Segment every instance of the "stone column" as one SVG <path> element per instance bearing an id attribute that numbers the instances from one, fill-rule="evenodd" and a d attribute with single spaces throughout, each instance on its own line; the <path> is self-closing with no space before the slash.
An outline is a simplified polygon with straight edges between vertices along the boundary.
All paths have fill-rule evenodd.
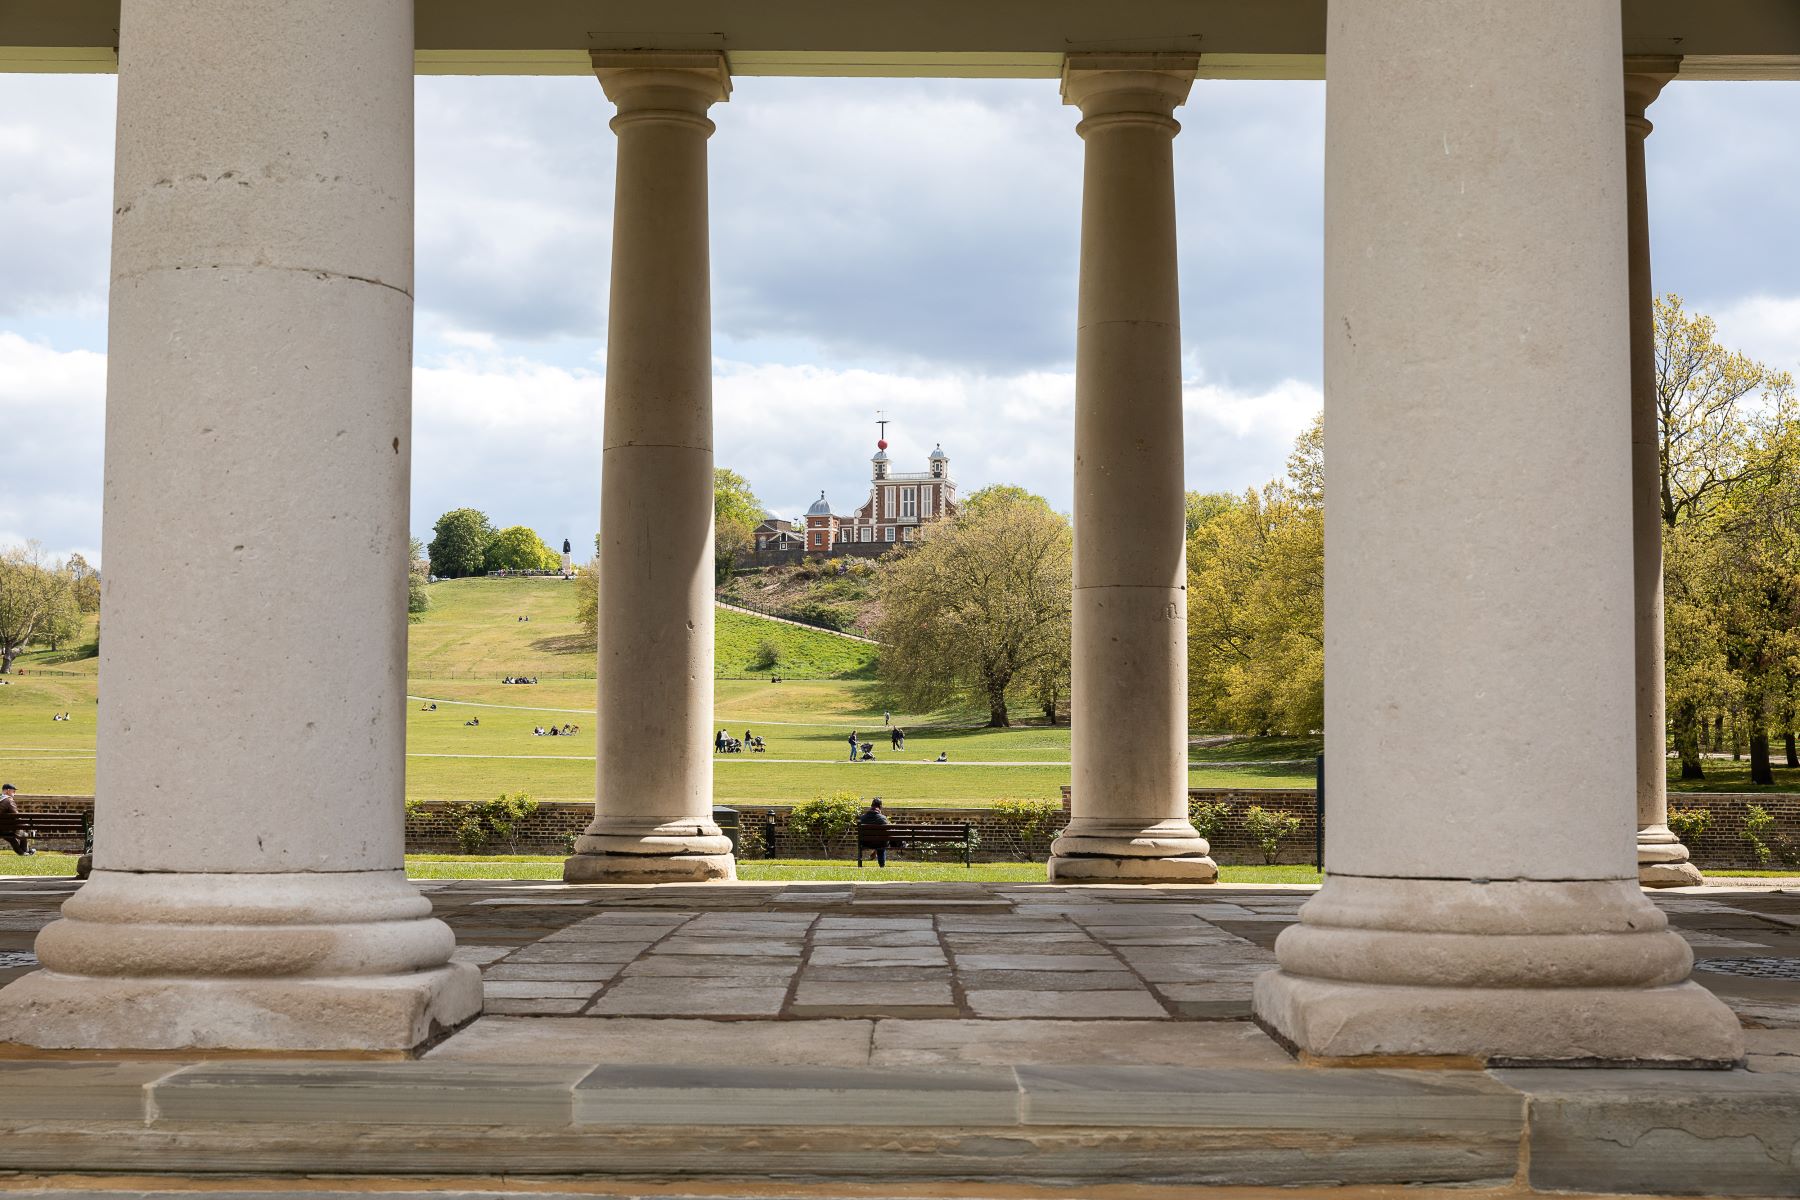
<path id="1" fill-rule="evenodd" d="M 1719 1000 L 1689 981 L 1690 950 L 1638 888 L 1632 849 L 1635 783 L 1632 518 L 1624 144 L 1620 134 L 1620 12 L 1617 0 L 1494 5 L 1482 0 L 1332 0 L 1327 54 L 1325 376 L 1329 431 L 1326 544 L 1327 882 L 1277 943 L 1279 969 L 1256 981 L 1255 1018 L 1299 1051 L 1326 1059 L 1434 1055 L 1467 1062 L 1731 1063 L 1743 1054 L 1737 1020 Z"/>
<path id="2" fill-rule="evenodd" d="M 404 1051 L 480 1010 L 477 970 L 450 960 L 454 937 L 403 874 L 403 808 L 412 295 L 413 11 L 408 0 L 295 0 L 282 6 L 218 0 L 133 0 L 122 12 L 109 346 L 95 872 L 36 942 L 44 968 L 0 992 L 0 1037 L 41 1047 Z"/>
<path id="3" fill-rule="evenodd" d="M 1081 109 L 1084 168 L 1076 374 L 1075 518 L 1072 693 L 1072 819 L 1052 846 L 1048 877 L 1063 881 L 1212 882 L 1218 874 L 1207 844 L 1188 820 L 1183 430 L 1172 140 L 1179 128 L 1172 111 L 1186 99 L 1198 64 L 1193 55 L 1077 54 L 1065 59 L 1063 97 Z"/>
<path id="4" fill-rule="evenodd" d="M 714 655 L 712 386 L 706 143 L 714 128 L 706 110 L 729 95 L 730 79 L 722 53 L 594 52 L 593 67 L 618 112 L 611 124 L 618 142 L 603 447 L 598 660 L 598 753 L 596 815 L 565 865 L 564 879 L 576 882 L 693 882 L 736 877 L 730 843 L 711 818 Z"/>
<path id="5" fill-rule="evenodd" d="M 1653 128 L 1644 112 L 1679 69 L 1679 57 L 1630 57 L 1625 62 L 1625 145 L 1628 221 L 1632 479 L 1634 563 L 1637 781 L 1637 858 L 1639 883 L 1651 887 L 1699 885 L 1703 876 L 1667 823 L 1667 722 L 1665 696 L 1664 609 L 1658 405 L 1655 378 L 1653 290 L 1644 142 Z"/>

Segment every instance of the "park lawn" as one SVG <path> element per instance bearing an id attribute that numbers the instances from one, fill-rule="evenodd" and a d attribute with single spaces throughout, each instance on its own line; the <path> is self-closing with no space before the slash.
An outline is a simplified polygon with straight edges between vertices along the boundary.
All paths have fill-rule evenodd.
<path id="1" fill-rule="evenodd" d="M 1314 760 L 1323 751 L 1323 738 L 1319 736 L 1294 737 L 1271 736 L 1267 737 L 1238 737 L 1219 745 L 1189 748 L 1189 762 L 1281 762 L 1293 760 Z"/>
<path id="2" fill-rule="evenodd" d="M 1747 757 L 1741 761 L 1725 759 L 1705 759 L 1703 765 L 1706 778 L 1699 780 L 1683 780 L 1679 778 L 1679 762 L 1671 758 L 1668 789 L 1672 793 L 1697 794 L 1729 792 L 1800 792 L 1800 770 L 1777 765 L 1772 770 L 1774 785 L 1752 785 L 1749 780 L 1749 762 Z"/>

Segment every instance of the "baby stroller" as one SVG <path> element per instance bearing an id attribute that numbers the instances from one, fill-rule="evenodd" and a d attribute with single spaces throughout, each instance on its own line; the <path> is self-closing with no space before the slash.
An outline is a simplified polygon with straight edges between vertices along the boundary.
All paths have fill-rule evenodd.
<path id="1" fill-rule="evenodd" d="M 859 747 L 860 753 L 858 761 L 874 761 L 873 744 L 869 742 L 862 742 Z"/>

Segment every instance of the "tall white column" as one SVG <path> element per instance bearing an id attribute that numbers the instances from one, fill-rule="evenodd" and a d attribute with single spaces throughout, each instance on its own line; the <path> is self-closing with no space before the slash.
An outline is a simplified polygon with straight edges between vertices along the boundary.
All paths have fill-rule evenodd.
<path id="1" fill-rule="evenodd" d="M 296 0 L 279 6 L 220 0 L 131 0 L 122 13 L 109 348 L 95 872 L 36 942 L 44 968 L 0 992 L 0 1038 L 46 1047 L 405 1050 L 480 1010 L 480 980 L 473 966 L 449 963 L 454 938 L 402 871 L 412 291 L 413 11 L 408 0 Z"/>
<path id="2" fill-rule="evenodd" d="M 1653 284 L 1644 141 L 1653 128 L 1644 112 L 1679 70 L 1679 57 L 1627 58 L 1624 77 L 1626 181 L 1628 220 L 1632 478 L 1635 621 L 1637 788 L 1637 857 L 1639 882 L 1652 888 L 1701 884 L 1702 874 L 1689 859 L 1689 852 L 1667 825 L 1667 735 L 1659 420 L 1655 372 Z"/>
<path id="3" fill-rule="evenodd" d="M 1187 726 L 1183 431 L 1172 140 L 1179 127 L 1171 113 L 1187 97 L 1198 63 L 1192 55 L 1076 54 L 1064 61 L 1063 97 L 1081 108 L 1084 168 L 1076 374 L 1071 821 L 1052 846 L 1048 877 L 1064 881 L 1213 882 L 1218 874 L 1207 844 L 1187 818 Z"/>
<path id="4" fill-rule="evenodd" d="M 1565 0 L 1497 5 L 1481 0 L 1332 0 L 1329 19 L 1326 178 L 1325 380 L 1330 433 L 1326 551 L 1327 882 L 1276 944 L 1280 969 L 1257 980 L 1255 1017 L 1301 1051 L 1322 1057 L 1451 1056 L 1490 1062 L 1621 1061 L 1727 1063 L 1743 1053 L 1737 1021 L 1721 1002 L 1687 979 L 1692 954 L 1638 888 L 1632 845 L 1635 783 L 1632 518 L 1624 144 L 1620 134 L 1620 12 L 1617 0 Z"/>
<path id="5" fill-rule="evenodd" d="M 716 53 L 596 52 L 592 58 L 599 81 L 619 110 L 611 124 L 618 141 L 603 446 L 598 659 L 598 750 L 596 815 L 565 865 L 564 879 L 576 882 L 688 882 L 735 878 L 730 843 L 711 818 L 714 663 L 712 380 L 706 144 L 715 126 L 705 113 L 728 96 L 730 82 L 724 55 Z"/>

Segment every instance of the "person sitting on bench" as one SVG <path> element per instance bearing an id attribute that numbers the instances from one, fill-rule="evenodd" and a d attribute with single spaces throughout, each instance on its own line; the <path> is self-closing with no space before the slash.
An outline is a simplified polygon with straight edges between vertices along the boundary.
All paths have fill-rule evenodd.
<path id="1" fill-rule="evenodd" d="M 22 815 L 16 803 L 16 788 L 11 783 L 0 785 L 0 837 L 20 856 L 35 855 L 36 851 L 30 847 Z"/>
<path id="2" fill-rule="evenodd" d="M 863 826 L 874 825 L 887 825 L 891 823 L 882 810 L 882 798 L 876 797 L 871 800 L 869 808 L 859 815 L 858 824 Z M 873 849 L 879 866 L 885 869 L 888 845 L 885 841 Z"/>

